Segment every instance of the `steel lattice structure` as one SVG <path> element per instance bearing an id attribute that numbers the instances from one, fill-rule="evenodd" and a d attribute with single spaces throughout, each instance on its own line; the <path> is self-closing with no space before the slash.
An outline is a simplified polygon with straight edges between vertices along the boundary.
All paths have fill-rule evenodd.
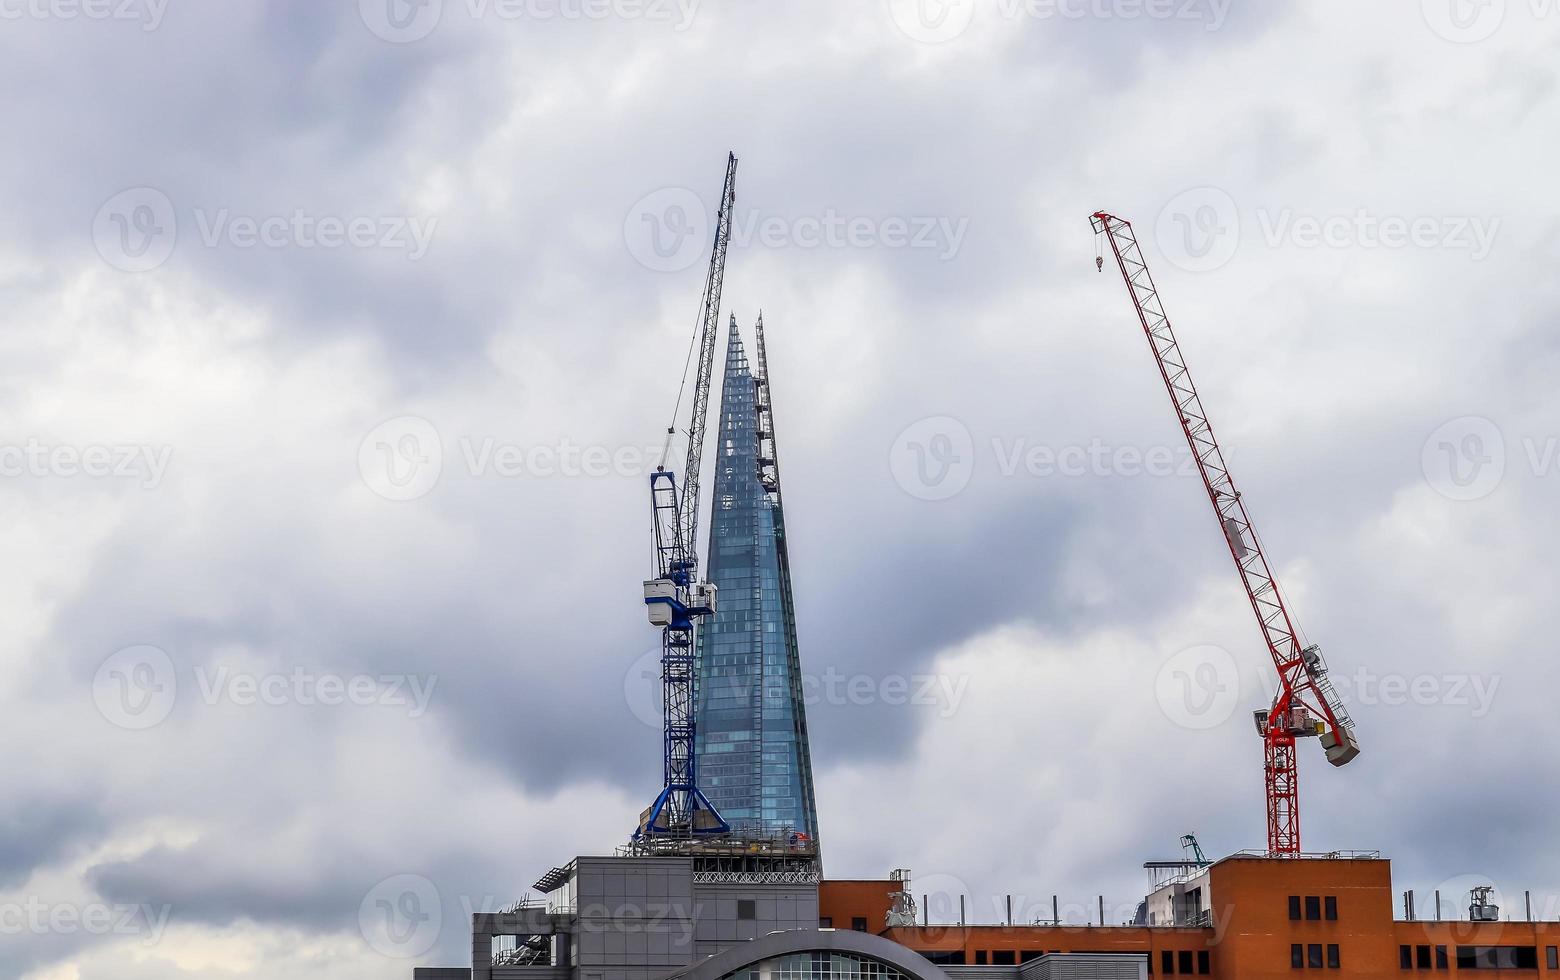
<path id="1" fill-rule="evenodd" d="M 737 158 L 729 153 L 715 228 L 711 259 L 703 294 L 687 453 L 681 488 L 673 472 L 660 468 L 650 479 L 655 539 L 656 577 L 645 582 L 645 600 L 652 624 L 662 627 L 663 790 L 642 815 L 634 837 L 653 836 L 688 837 L 698 834 L 722 834 L 731 828 L 699 789 L 695 744 L 694 665 L 695 633 L 700 620 L 714 612 L 715 590 L 698 579 L 697 539 L 700 480 L 716 338 L 734 205 Z"/>
<path id="2" fill-rule="evenodd" d="M 1268 852 L 1279 856 L 1301 853 L 1298 774 L 1295 748 L 1297 737 L 1320 736 L 1330 762 L 1341 767 L 1360 753 L 1352 722 L 1327 677 L 1327 669 L 1317 646 L 1303 646 L 1240 493 L 1233 482 L 1130 222 L 1099 211 L 1090 218 L 1095 231 L 1108 240 L 1167 389 L 1275 667 L 1280 681 L 1270 709 L 1257 712 L 1258 731 L 1264 738 Z"/>

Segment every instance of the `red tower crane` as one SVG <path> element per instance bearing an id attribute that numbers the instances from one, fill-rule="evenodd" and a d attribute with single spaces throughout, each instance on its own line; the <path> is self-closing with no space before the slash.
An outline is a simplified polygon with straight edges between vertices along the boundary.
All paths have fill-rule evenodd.
<path id="1" fill-rule="evenodd" d="M 1129 221 L 1099 211 L 1090 218 L 1095 232 L 1108 240 L 1165 384 L 1276 669 L 1279 682 L 1271 707 L 1255 713 L 1256 727 L 1264 742 L 1268 851 L 1275 856 L 1299 854 L 1301 847 L 1296 740 L 1302 737 L 1319 737 L 1329 762 L 1340 767 L 1360 754 L 1353 724 L 1327 675 L 1327 668 L 1317 645 L 1303 646 L 1242 499 L 1233 481 Z M 1103 269 L 1102 253 L 1096 257 L 1097 268 Z"/>

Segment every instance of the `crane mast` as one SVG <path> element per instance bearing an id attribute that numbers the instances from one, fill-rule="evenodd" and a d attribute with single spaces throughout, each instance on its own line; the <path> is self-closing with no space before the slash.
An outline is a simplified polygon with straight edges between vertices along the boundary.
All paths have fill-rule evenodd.
<path id="1" fill-rule="evenodd" d="M 1172 402 L 1278 675 L 1278 688 L 1270 707 L 1254 713 L 1258 732 L 1264 739 L 1268 853 L 1280 856 L 1301 852 L 1296 740 L 1301 737 L 1318 736 L 1330 763 L 1341 767 L 1360 754 L 1353 723 L 1331 683 L 1318 646 L 1303 646 L 1240 493 L 1233 482 L 1130 222 L 1102 211 L 1090 216 L 1097 238 L 1102 234 L 1109 243 Z M 1103 269 L 1103 255 L 1095 263 Z"/>
<path id="2" fill-rule="evenodd" d="M 644 600 L 651 625 L 661 628 L 662 643 L 663 745 L 663 788 L 652 805 L 642 812 L 635 839 L 685 839 L 697 835 L 728 833 L 730 827 L 699 788 L 695 742 L 695 633 L 701 620 L 715 612 L 716 588 L 698 578 L 697 540 L 700 481 L 716 337 L 734 204 L 737 157 L 729 153 L 715 228 L 711 260 L 703 292 L 701 315 L 696 336 L 697 354 L 687 452 L 682 484 L 662 464 L 650 478 L 655 544 L 655 577 L 644 582 Z M 677 427 L 668 428 L 668 447 Z"/>

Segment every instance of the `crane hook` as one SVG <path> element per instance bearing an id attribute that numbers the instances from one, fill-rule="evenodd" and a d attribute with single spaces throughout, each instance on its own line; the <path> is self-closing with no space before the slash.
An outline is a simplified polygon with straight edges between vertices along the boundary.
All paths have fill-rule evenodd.
<path id="1" fill-rule="evenodd" d="M 1103 271 L 1103 261 L 1104 261 L 1102 256 L 1097 255 L 1095 258 L 1096 263 L 1097 271 Z"/>

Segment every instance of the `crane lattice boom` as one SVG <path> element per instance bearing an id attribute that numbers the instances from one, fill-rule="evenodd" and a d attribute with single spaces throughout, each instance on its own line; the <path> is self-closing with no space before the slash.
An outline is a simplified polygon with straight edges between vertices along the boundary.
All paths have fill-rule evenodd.
<path id="1" fill-rule="evenodd" d="M 697 538 L 701 470 L 716 337 L 734 204 L 737 157 L 729 153 L 715 228 L 711 260 L 705 283 L 697 337 L 697 357 L 685 469 L 680 488 L 674 473 L 661 467 L 650 478 L 656 557 L 655 578 L 644 581 L 644 599 L 651 624 L 662 630 L 663 760 L 663 790 L 642 814 L 635 838 L 687 838 L 697 834 L 725 833 L 731 828 L 699 788 L 695 744 L 695 635 L 699 621 L 715 612 L 716 587 L 698 579 Z M 675 418 L 667 439 L 675 432 Z"/>
<path id="2" fill-rule="evenodd" d="M 1258 732 L 1264 737 L 1269 851 L 1274 854 L 1300 853 L 1299 804 L 1295 738 L 1319 735 L 1329 760 L 1336 766 L 1349 762 L 1360 753 L 1353 724 L 1327 676 L 1327 669 L 1317 646 L 1303 646 L 1238 490 L 1235 486 L 1130 223 L 1103 211 L 1090 218 L 1096 233 L 1108 240 L 1190 447 L 1278 675 L 1278 689 L 1270 708 L 1257 713 Z"/>

